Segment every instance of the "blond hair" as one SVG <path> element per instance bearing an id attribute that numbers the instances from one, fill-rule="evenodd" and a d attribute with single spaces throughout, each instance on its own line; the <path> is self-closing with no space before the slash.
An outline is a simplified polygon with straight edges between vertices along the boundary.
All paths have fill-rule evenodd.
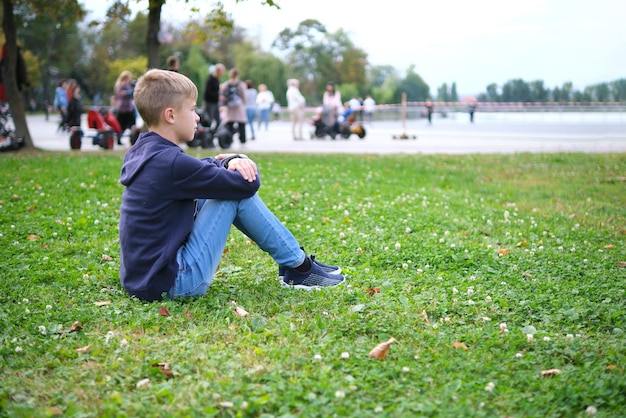
<path id="1" fill-rule="evenodd" d="M 198 95 L 198 90 L 194 83 L 187 77 L 179 73 L 171 71 L 156 69 L 149 70 L 140 77 L 135 87 L 134 94 L 134 101 L 137 109 L 145 124 L 149 127 L 158 125 L 163 111 L 168 108 L 180 109 L 186 99 L 191 99 L 196 102 Z"/>
<path id="2" fill-rule="evenodd" d="M 125 69 L 118 77 L 115 83 L 116 88 L 122 84 L 126 82 L 130 82 L 133 78 L 133 74 L 129 71 Z"/>

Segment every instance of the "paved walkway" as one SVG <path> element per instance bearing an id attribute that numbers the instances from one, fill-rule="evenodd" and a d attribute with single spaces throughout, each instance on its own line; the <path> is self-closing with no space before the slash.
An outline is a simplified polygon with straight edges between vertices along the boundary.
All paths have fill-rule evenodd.
<path id="1" fill-rule="evenodd" d="M 228 152 L 244 152 L 248 153 L 269 152 L 304 153 L 417 154 L 445 154 L 543 152 L 588 152 L 593 153 L 616 152 L 626 152 L 626 115 L 622 118 L 596 119 L 588 121 L 580 120 L 547 123 L 535 117 L 528 120 L 515 120 L 511 121 L 490 119 L 487 114 L 478 114 L 476 124 L 469 124 L 466 115 L 434 120 L 430 127 L 425 119 L 408 121 L 404 127 L 401 122 L 383 121 L 364 126 L 368 133 L 363 140 L 354 135 L 347 139 L 308 139 L 312 128 L 309 124 L 305 124 L 304 131 L 307 139 L 303 141 L 293 141 L 290 122 L 283 121 L 271 122 L 268 131 L 262 130 L 256 132 L 256 139 L 244 145 L 239 144 L 237 138 Z M 69 150 L 69 135 L 56 133 L 57 115 L 51 116 L 47 122 L 43 115 L 29 115 L 28 120 L 30 132 L 37 147 L 49 150 Z M 97 146 L 93 146 L 89 138 L 84 138 L 81 152 L 108 152 Z M 120 150 L 128 149 L 129 138 L 123 137 L 124 145 L 114 148 Z M 404 133 L 417 139 L 392 139 Z M 94 132 L 84 128 L 87 135 Z"/>

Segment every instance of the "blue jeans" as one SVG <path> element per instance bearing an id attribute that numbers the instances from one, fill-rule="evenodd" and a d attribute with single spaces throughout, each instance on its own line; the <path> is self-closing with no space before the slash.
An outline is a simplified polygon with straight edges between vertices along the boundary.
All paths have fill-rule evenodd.
<path id="1" fill-rule="evenodd" d="M 278 264 L 293 268 L 301 265 L 306 256 L 299 244 L 291 233 L 266 206 L 259 196 L 256 194 L 249 198 L 237 201 L 206 199 L 198 200 L 198 211 L 193 228 L 186 243 L 177 251 L 177 259 L 179 270 L 174 285 L 168 292 L 167 297 L 194 296 L 205 294 L 218 267 L 232 224 L 240 230 L 273 258 Z"/>
<path id="2" fill-rule="evenodd" d="M 270 114 L 271 108 L 266 108 L 268 109 L 259 109 L 259 115 L 258 128 L 260 131 L 262 123 L 263 124 L 265 124 L 265 129 L 268 130 L 268 126 L 270 118 Z"/>
<path id="3" fill-rule="evenodd" d="M 253 123 L 256 116 L 257 111 L 255 107 L 246 107 L 247 122 L 249 127 L 250 127 L 251 133 L 251 138 L 254 138 L 255 136 L 254 128 Z"/>

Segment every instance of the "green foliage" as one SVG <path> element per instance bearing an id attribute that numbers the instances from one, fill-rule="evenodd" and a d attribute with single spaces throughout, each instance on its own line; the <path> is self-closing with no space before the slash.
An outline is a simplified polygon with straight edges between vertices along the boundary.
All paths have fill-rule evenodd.
<path id="1" fill-rule="evenodd" d="M 0 249 L 0 322 L 0 409 L 2 416 L 142 416 L 153 417 L 223 416 L 392 417 L 419 416 L 518 416 L 583 417 L 595 407 L 602 417 L 621 417 L 625 407 L 626 286 L 623 184 L 626 176 L 625 154 L 405 155 L 253 155 L 263 174 L 262 198 L 305 247 L 323 261 L 341 264 L 348 280 L 344 287 L 316 292 L 300 292 L 279 287 L 271 259 L 234 228 L 216 276 L 205 297 L 148 304 L 129 298 L 119 285 L 118 209 L 123 188 L 118 181 L 122 154 L 109 153 L 0 155 Z M 370 349 L 392 336 L 398 340 L 383 361 L 368 358 Z M 242 318 L 234 314 L 232 301 L 250 313 Z M 542 378 L 541 371 L 558 368 L 562 373 Z M 464 343 L 468 350 L 452 348 L 454 341 Z M 71 331 L 76 320 L 83 328 Z M 171 316 L 158 314 L 165 307 Z"/>
<path id="2" fill-rule="evenodd" d="M 430 97 L 429 87 L 419 75 L 414 72 L 414 66 L 411 66 L 408 70 L 405 79 L 401 81 L 394 95 L 395 102 L 397 103 L 401 101 L 402 93 L 406 93 L 408 101 L 423 101 Z"/>
<path id="3" fill-rule="evenodd" d="M 235 48 L 235 63 L 237 68 L 239 68 L 242 80 L 251 79 L 256 87 L 260 84 L 266 84 L 269 90 L 273 93 L 275 100 L 286 106 L 286 85 L 285 64 L 278 58 L 270 54 L 256 52 L 259 50 L 249 43 L 245 43 Z"/>

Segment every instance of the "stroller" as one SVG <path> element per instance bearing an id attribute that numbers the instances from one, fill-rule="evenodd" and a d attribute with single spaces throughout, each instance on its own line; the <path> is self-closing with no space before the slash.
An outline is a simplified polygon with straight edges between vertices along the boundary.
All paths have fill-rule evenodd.
<path id="1" fill-rule="evenodd" d="M 8 104 L 2 104 L 0 107 L 0 152 L 16 151 L 24 146 L 24 138 L 17 138 L 13 129 L 11 116 L 9 110 Z"/>
<path id="2" fill-rule="evenodd" d="M 329 125 L 324 121 L 329 119 L 325 110 L 321 110 L 312 118 L 311 122 L 315 129 L 311 134 L 311 139 L 318 138 L 323 138 L 327 135 L 334 139 L 338 135 L 347 140 L 352 134 L 356 134 L 361 140 L 366 136 L 366 131 L 362 124 L 356 121 L 356 115 L 353 113 L 346 117 L 343 121 L 336 124 L 335 126 Z"/>
<path id="3" fill-rule="evenodd" d="M 337 132 L 334 127 L 329 122 L 330 117 L 329 110 L 325 108 L 318 108 L 317 112 L 312 118 L 310 122 L 313 126 L 314 130 L 311 134 L 311 139 L 317 138 L 322 139 L 328 136 L 332 137 L 330 139 L 335 139 Z"/>
<path id="4" fill-rule="evenodd" d="M 205 111 L 197 108 L 197 112 L 200 118 L 193 140 L 187 142 L 187 146 L 194 148 L 200 147 L 205 148 L 215 148 L 214 139 L 217 138 L 218 144 L 222 149 L 227 149 L 232 145 L 233 139 L 233 134 L 227 126 L 222 122 L 214 126 L 212 122 L 208 119 Z"/>
<path id="5" fill-rule="evenodd" d="M 82 145 L 82 138 L 85 136 L 92 138 L 92 144 L 102 147 L 104 149 L 112 149 L 115 143 L 122 133 L 119 123 L 113 114 L 105 107 L 98 108 L 92 107 L 88 112 L 87 119 L 88 127 L 97 131 L 92 135 L 86 136 L 79 126 L 70 128 L 70 149 L 80 149 Z"/>

